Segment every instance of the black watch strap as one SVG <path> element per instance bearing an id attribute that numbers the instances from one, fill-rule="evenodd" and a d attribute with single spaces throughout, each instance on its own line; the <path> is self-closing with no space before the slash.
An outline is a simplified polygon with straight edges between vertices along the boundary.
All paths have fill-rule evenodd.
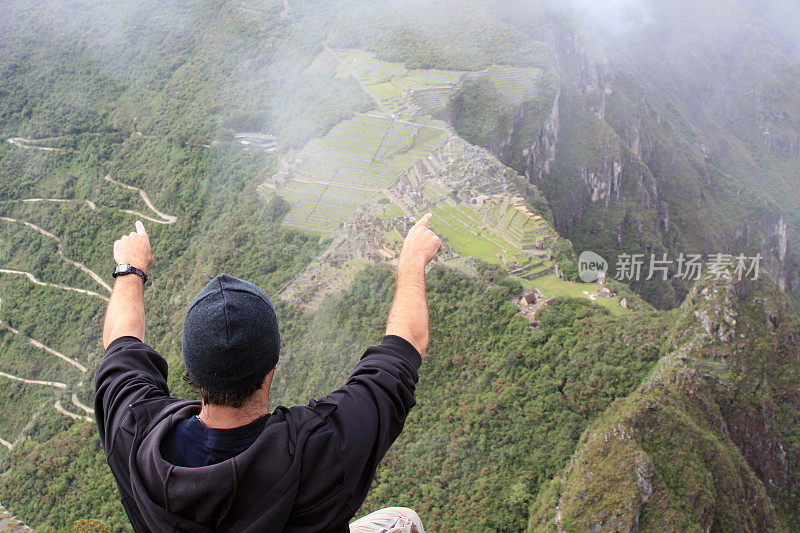
<path id="1" fill-rule="evenodd" d="M 143 280 L 143 284 L 147 282 L 148 278 L 144 271 L 133 266 L 127 263 L 123 263 L 117 265 L 114 270 L 112 276 L 115 278 L 122 275 L 133 274 L 137 275 Z"/>

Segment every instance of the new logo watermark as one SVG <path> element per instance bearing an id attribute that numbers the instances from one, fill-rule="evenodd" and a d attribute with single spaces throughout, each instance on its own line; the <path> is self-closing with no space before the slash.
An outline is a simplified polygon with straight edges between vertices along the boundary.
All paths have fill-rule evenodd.
<path id="1" fill-rule="evenodd" d="M 674 259 L 669 259 L 667 253 L 659 254 L 619 254 L 616 259 L 614 278 L 620 281 L 628 281 L 681 279 L 695 281 L 702 278 L 718 280 L 722 279 L 735 280 L 749 279 L 758 280 L 762 257 L 760 253 L 753 256 L 717 253 L 709 254 L 689 254 L 681 253 Z M 608 262 L 597 253 L 587 250 L 580 254 L 578 264 L 579 277 L 584 282 L 590 283 L 604 278 L 608 270 Z"/>
<path id="2" fill-rule="evenodd" d="M 608 263 L 603 257 L 596 253 L 588 250 L 580 253 L 578 264 L 578 270 L 580 279 L 586 283 L 590 283 L 606 277 L 604 276 L 608 270 Z"/>

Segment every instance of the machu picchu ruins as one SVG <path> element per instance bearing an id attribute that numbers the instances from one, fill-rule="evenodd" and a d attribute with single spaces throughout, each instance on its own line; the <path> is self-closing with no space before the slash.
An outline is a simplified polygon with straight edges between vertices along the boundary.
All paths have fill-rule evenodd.
<path id="1" fill-rule="evenodd" d="M 308 309 L 314 309 L 326 294 L 333 294 L 347 288 L 355 273 L 368 264 L 396 261 L 402 242 L 402 238 L 417 218 L 426 212 L 434 212 L 432 224 L 444 238 L 446 246 L 436 262 L 467 272 L 475 273 L 474 258 L 479 252 L 483 260 L 505 265 L 511 274 L 522 279 L 532 280 L 552 272 L 552 260 L 548 247 L 557 238 L 555 232 L 544 219 L 527 208 L 523 198 L 514 194 L 522 194 L 514 173 L 502 165 L 488 152 L 453 137 L 418 161 L 404 172 L 382 192 L 379 200 L 366 203 L 342 223 L 333 234 L 333 241 L 327 251 L 312 263 L 283 289 L 281 297 L 295 302 Z M 498 176 L 502 177 L 498 188 Z"/>
<path id="2" fill-rule="evenodd" d="M 405 233 L 423 213 L 433 212 L 431 227 L 443 238 L 445 249 L 436 262 L 473 275 L 478 261 L 502 265 L 534 295 L 533 283 L 546 282 L 552 294 L 564 288 L 551 248 L 559 237 L 545 215 L 532 210 L 533 202 L 543 200 L 537 188 L 486 150 L 464 141 L 441 116 L 453 92 L 467 79 L 489 79 L 508 102 L 517 103 L 536 95 L 542 76 L 541 69 L 494 66 L 478 72 L 409 69 L 403 64 L 384 61 L 363 50 L 325 48 L 307 69 L 334 72 L 337 77 L 353 77 L 375 103 L 376 109 L 342 121 L 321 138 L 312 139 L 301 149 L 280 156 L 280 170 L 266 180 L 262 191 L 281 196 L 291 207 L 281 224 L 332 238 L 327 250 L 281 289 L 280 297 L 313 311 L 326 295 L 346 290 L 356 273 L 369 264 L 396 261 Z M 531 314 L 550 297 L 540 291 L 538 302 L 521 307 L 523 314 Z"/>

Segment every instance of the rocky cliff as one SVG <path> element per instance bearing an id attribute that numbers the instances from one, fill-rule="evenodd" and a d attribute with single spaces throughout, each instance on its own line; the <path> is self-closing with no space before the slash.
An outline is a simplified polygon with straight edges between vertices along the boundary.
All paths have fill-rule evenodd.
<path id="1" fill-rule="evenodd" d="M 789 531 L 800 519 L 796 503 L 800 497 L 800 439 L 793 428 L 800 403 L 796 385 L 800 379 L 800 321 L 787 300 L 772 282 L 699 284 L 676 312 L 676 326 L 671 336 L 674 350 L 661 359 L 648 377 L 630 397 L 616 401 L 583 435 L 572 461 L 539 496 L 532 508 L 530 526 L 534 530 L 598 531 L 685 530 L 699 526 L 703 531 Z"/>
<path id="2" fill-rule="evenodd" d="M 652 80 L 619 58 L 615 63 L 596 50 L 589 50 L 575 31 L 553 33 L 553 72 L 558 81 L 547 106 L 520 106 L 510 114 L 503 131 L 482 142 L 501 160 L 526 175 L 543 192 L 551 208 L 558 231 L 575 242 L 577 250 L 590 249 L 613 257 L 620 253 L 669 254 L 675 258 L 680 252 L 762 255 L 762 267 L 783 289 L 800 294 L 800 268 L 792 250 L 794 211 L 789 216 L 767 187 L 758 187 L 746 170 L 731 164 L 731 153 L 721 154 L 719 129 L 741 135 L 779 121 L 785 133 L 768 136 L 771 158 L 778 160 L 795 157 L 789 133 L 795 121 L 786 109 L 788 96 L 765 90 L 755 92 L 752 117 L 743 111 L 723 113 L 721 103 L 715 104 L 716 121 L 693 119 L 673 99 L 691 96 L 653 90 Z M 674 278 L 669 285 L 636 287 L 655 304 L 668 308 L 678 304 L 688 291 L 688 285 Z M 746 158 L 747 149 L 739 149 L 736 158 Z M 766 102 L 778 102 L 784 107 L 770 107 Z M 696 98 L 709 99 L 707 92 Z"/>

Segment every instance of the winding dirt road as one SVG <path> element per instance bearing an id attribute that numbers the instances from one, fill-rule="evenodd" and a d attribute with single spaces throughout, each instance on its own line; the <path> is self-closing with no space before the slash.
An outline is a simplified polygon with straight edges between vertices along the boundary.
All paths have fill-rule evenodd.
<path id="1" fill-rule="evenodd" d="M 16 376 L 0 371 L 0 376 L 12 380 L 17 381 L 28 384 L 40 385 L 45 386 L 49 386 L 61 389 L 66 389 L 67 385 L 63 383 L 59 382 L 38 380 L 32 380 Z"/>
<path id="2" fill-rule="evenodd" d="M 64 261 L 86 273 L 110 294 L 112 289 L 98 274 L 90 269 L 84 264 L 69 258 L 63 253 L 63 243 L 61 239 L 44 229 L 30 222 L 0 215 L 0 220 L 10 223 L 20 223 L 34 230 L 47 237 L 55 240 L 57 244 L 57 253 Z M 161 212 L 153 205 L 146 192 L 139 188 L 117 181 L 106 174 L 105 179 L 109 182 L 130 190 L 137 191 L 144 202 L 160 219 L 149 216 L 134 210 L 120 209 L 120 211 L 140 217 L 155 223 L 164 224 L 172 224 L 177 221 L 177 217 Z M 0 268 L 0 274 L 13 274 L 26 276 L 32 283 L 42 286 L 48 286 L 64 290 L 76 292 L 108 301 L 109 298 L 96 292 L 63 285 L 40 281 L 31 272 Z M 85 201 L 92 211 L 97 209 L 96 204 L 89 200 L 77 200 L 50 198 L 30 198 L 20 200 L 24 202 L 53 202 L 60 203 L 74 201 Z M 8 141 L 19 140 L 20 138 L 13 138 Z M 26 148 L 18 143 L 11 143 Z"/>
<path id="3" fill-rule="evenodd" d="M 59 400 L 56 400 L 53 406 L 55 410 L 64 415 L 76 420 L 80 420 L 93 423 L 94 419 L 89 415 L 94 414 L 94 410 L 82 404 L 73 392 L 71 399 L 72 403 L 87 413 L 87 415 L 82 415 L 65 409 Z M 63 383 L 59 382 L 27 379 L 0 371 L 0 377 L 28 384 L 48 386 L 64 390 L 67 390 L 67 385 Z M 0 438 L 0 443 L 7 447 L 9 450 L 13 449 L 13 445 L 7 441 Z"/>
<path id="4" fill-rule="evenodd" d="M 62 290 L 75 292 L 98 298 L 108 302 L 109 298 L 108 297 L 92 291 L 48 282 L 44 282 L 35 277 L 34 275 L 29 272 L 2 268 L 0 268 L 0 274 L 6 274 L 23 275 L 31 282 L 37 285 L 56 288 Z"/>
<path id="5" fill-rule="evenodd" d="M 177 221 L 177 217 L 161 212 L 153 205 L 145 191 L 137 187 L 120 182 L 112 178 L 107 174 L 104 179 L 121 187 L 138 192 L 138 193 L 150 210 L 154 212 L 161 220 L 153 218 L 136 211 L 130 210 L 121 210 L 121 211 L 139 216 L 156 223 L 165 224 L 172 224 Z M 7 139 L 8 143 L 23 149 L 35 149 L 49 151 L 62 151 L 67 149 L 62 148 L 39 146 L 34 143 L 55 139 L 54 138 L 28 139 L 20 137 L 12 137 Z M 52 201 L 56 202 L 67 201 L 71 201 L 66 199 L 49 199 L 35 198 L 22 201 Z M 86 200 L 92 209 L 96 208 L 92 202 Z"/>
<path id="6" fill-rule="evenodd" d="M 57 400 L 54 405 L 54 408 L 60 413 L 73 419 L 78 420 L 86 421 L 92 423 L 94 422 L 94 419 L 88 416 L 81 415 L 67 410 L 61 404 L 60 400 Z"/>
<path id="7" fill-rule="evenodd" d="M 109 174 L 104 177 L 105 180 L 127 189 L 137 191 L 142 199 L 151 211 L 152 211 L 163 220 L 159 221 L 132 210 L 122 210 L 125 212 L 142 216 L 154 222 L 165 224 L 172 224 L 177 221 L 177 217 L 166 214 L 160 211 L 153 205 L 148 196 L 143 190 L 137 187 L 120 182 L 111 178 Z"/>
<path id="8" fill-rule="evenodd" d="M 49 198 L 28 198 L 19 200 L 25 203 L 46 202 L 62 203 L 75 202 L 85 202 L 92 210 L 96 210 L 96 204 L 89 200 L 71 199 Z M 7 200 L 10 201 L 16 201 L 14 200 Z"/>
<path id="9" fill-rule="evenodd" d="M 65 361 L 78 369 L 83 373 L 87 373 L 87 368 L 76 360 L 64 354 L 53 349 L 34 339 L 29 337 L 18 330 L 0 320 L 0 326 L 10 331 L 27 340 L 30 344 L 47 352 Z"/>
<path id="10" fill-rule="evenodd" d="M 0 216 L 0 220 L 12 223 L 20 223 L 33 229 L 43 235 L 56 241 L 57 245 L 57 254 L 66 262 L 78 268 L 89 275 L 95 281 L 110 293 L 112 289 L 99 275 L 81 263 L 68 258 L 63 252 L 63 242 L 58 237 L 38 226 L 32 223 L 4 216 Z"/>
<path id="11" fill-rule="evenodd" d="M 96 412 L 92 409 L 81 402 L 75 393 L 72 393 L 71 398 L 71 402 L 77 407 L 81 409 L 87 413 L 87 414 L 92 415 Z"/>
<path id="12" fill-rule="evenodd" d="M 49 140 L 53 139 L 51 138 L 34 140 L 35 139 L 29 139 L 18 137 L 13 137 L 8 139 L 7 138 L 7 142 L 15 146 L 26 149 L 34 149 L 46 151 L 63 151 L 66 149 L 62 148 L 39 146 L 31 144 L 40 141 Z"/>

